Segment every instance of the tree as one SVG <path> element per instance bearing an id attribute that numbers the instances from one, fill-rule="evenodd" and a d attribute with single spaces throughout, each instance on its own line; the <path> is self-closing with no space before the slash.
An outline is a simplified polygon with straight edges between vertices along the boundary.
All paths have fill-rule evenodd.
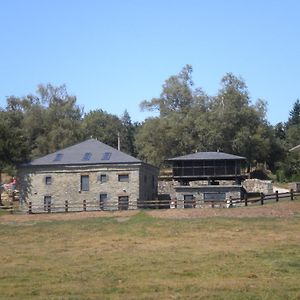
<path id="1" fill-rule="evenodd" d="M 85 138 L 89 138 L 92 137 L 98 139 L 98 140 L 115 148 L 117 148 L 118 144 L 118 135 L 122 130 L 122 123 L 120 119 L 116 116 L 108 113 L 100 109 L 91 111 L 85 115 L 83 119 L 82 126 Z"/>
<path id="2" fill-rule="evenodd" d="M 286 125 L 288 126 L 286 127 L 290 127 L 294 125 L 299 125 L 300 123 L 300 103 L 299 99 L 297 99 L 293 106 L 292 110 L 290 111 L 289 116 L 290 116 Z"/>
<path id="3" fill-rule="evenodd" d="M 191 76 L 192 72 L 192 68 L 190 65 L 186 65 L 178 75 L 171 76 L 170 78 L 166 80 L 163 86 L 162 91 L 159 98 L 153 98 L 149 101 L 144 100 L 140 105 L 141 109 L 152 110 L 158 110 L 161 117 L 165 116 L 172 112 L 176 112 L 183 111 L 191 107 L 193 102 L 193 93 L 191 88 L 193 85 L 192 77 Z"/>
<path id="4" fill-rule="evenodd" d="M 135 145 L 135 134 L 139 125 L 138 123 L 133 124 L 131 120 L 131 118 L 127 110 L 125 110 L 121 118 L 122 126 L 123 127 L 121 133 L 121 150 L 133 156 L 137 156 L 137 151 Z"/>
<path id="5" fill-rule="evenodd" d="M 1 182 L 1 175 L 4 169 L 8 169 L 12 170 L 15 165 L 25 160 L 28 156 L 28 150 L 26 146 L 26 141 L 24 136 L 23 136 L 21 128 L 19 128 L 15 122 L 16 120 L 16 115 L 13 113 L 8 113 L 0 109 L 0 184 Z M 0 205 L 2 205 L 1 194 L 1 188 L 0 191 Z"/>
<path id="6" fill-rule="evenodd" d="M 137 135 L 137 147 L 140 154 L 157 165 L 162 165 L 165 158 L 191 153 L 197 151 L 221 151 L 245 156 L 248 160 L 249 164 L 257 162 L 264 162 L 269 160 L 269 154 L 271 146 L 271 133 L 266 118 L 266 101 L 258 100 L 255 104 L 251 103 L 249 94 L 246 84 L 242 78 L 237 77 L 231 73 L 227 73 L 221 80 L 221 88 L 216 96 L 212 97 L 208 96 L 199 88 L 194 89 L 191 77 L 192 67 L 186 66 L 178 75 L 172 76 L 165 81 L 160 98 L 142 102 L 141 107 L 149 109 L 158 109 L 161 117 L 146 119 Z M 160 137 L 153 136 L 153 130 L 159 133 Z"/>

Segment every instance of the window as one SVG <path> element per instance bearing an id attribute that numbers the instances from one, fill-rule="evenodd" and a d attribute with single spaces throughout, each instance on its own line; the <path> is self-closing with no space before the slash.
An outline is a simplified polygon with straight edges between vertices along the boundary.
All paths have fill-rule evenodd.
<path id="1" fill-rule="evenodd" d="M 118 181 L 121 182 L 129 182 L 129 174 L 119 174 L 118 177 Z"/>
<path id="2" fill-rule="evenodd" d="M 61 161 L 61 160 L 63 156 L 63 154 L 61 153 L 57 153 L 53 161 L 57 162 L 55 161 Z"/>
<path id="3" fill-rule="evenodd" d="M 89 191 L 89 175 L 81 175 L 81 191 Z"/>
<path id="4" fill-rule="evenodd" d="M 100 178 L 100 182 L 103 183 L 108 181 L 108 176 L 105 174 L 101 174 L 99 180 Z"/>
<path id="5" fill-rule="evenodd" d="M 100 200 L 99 206 L 101 210 L 105 209 L 106 207 L 106 203 L 108 199 L 108 197 L 107 193 L 101 193 L 100 196 L 99 200 Z"/>
<path id="6" fill-rule="evenodd" d="M 51 209 L 51 196 L 44 196 L 44 211 L 47 211 Z"/>
<path id="7" fill-rule="evenodd" d="M 204 193 L 204 201 L 224 201 L 226 197 L 226 194 L 222 192 L 206 192 L 208 193 Z"/>
<path id="8" fill-rule="evenodd" d="M 102 157 L 101 160 L 106 160 L 106 161 L 110 160 L 111 154 L 113 153 L 109 152 L 105 152 Z"/>
<path id="9" fill-rule="evenodd" d="M 82 160 L 83 161 L 89 161 L 91 159 L 92 153 L 88 152 L 86 152 L 83 157 Z"/>
<path id="10" fill-rule="evenodd" d="M 47 185 L 51 185 L 52 183 L 52 177 L 50 176 L 46 176 L 45 179 L 45 184 Z"/>

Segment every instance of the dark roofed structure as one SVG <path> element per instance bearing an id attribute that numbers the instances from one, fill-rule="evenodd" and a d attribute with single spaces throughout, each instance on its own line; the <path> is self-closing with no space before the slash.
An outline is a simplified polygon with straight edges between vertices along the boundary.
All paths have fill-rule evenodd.
<path id="1" fill-rule="evenodd" d="M 221 152 L 197 152 L 197 153 L 186 155 L 169 159 L 167 160 L 170 161 L 189 160 L 245 160 L 245 157 L 238 156 Z"/>
<path id="2" fill-rule="evenodd" d="M 155 199 L 157 194 L 157 183 L 158 169 L 155 167 L 109 146 L 95 139 L 90 139 L 47 155 L 20 166 L 19 170 L 20 201 L 22 209 L 29 212 L 47 212 L 91 210 L 113 210 L 136 209 L 143 206 L 148 201 Z"/>
<path id="3" fill-rule="evenodd" d="M 95 139 L 88 139 L 88 140 L 55 152 L 34 160 L 25 165 L 30 166 L 39 166 L 62 165 L 77 165 L 100 164 L 106 164 L 123 163 L 127 164 L 134 163 L 141 163 L 141 161 L 131 156 L 109 146 Z"/>
<path id="4" fill-rule="evenodd" d="M 200 152 L 173 158 L 167 160 L 172 166 L 173 175 L 172 176 L 174 180 L 180 183 L 174 187 L 175 191 L 175 196 L 177 200 L 177 208 L 186 208 L 201 207 L 206 203 L 223 203 L 226 201 L 230 201 L 230 198 L 239 198 L 243 196 L 243 189 L 240 182 L 247 176 L 243 172 L 243 164 L 246 160 L 246 158 L 222 152 Z"/>
<path id="5" fill-rule="evenodd" d="M 173 168 L 173 178 L 179 181 L 184 182 L 196 180 L 215 180 L 238 179 L 238 180 L 242 177 L 241 170 L 242 165 L 246 158 L 244 157 L 234 155 L 221 152 L 200 152 L 196 153 L 173 158 L 166 160 L 171 163 Z"/>

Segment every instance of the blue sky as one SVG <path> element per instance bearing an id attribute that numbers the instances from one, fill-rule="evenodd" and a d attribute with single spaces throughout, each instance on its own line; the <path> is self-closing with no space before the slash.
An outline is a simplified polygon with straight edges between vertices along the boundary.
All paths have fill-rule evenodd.
<path id="1" fill-rule="evenodd" d="M 194 70 L 193 77 L 196 86 L 202 87 L 208 94 L 214 95 L 218 92 L 220 79 L 227 71 L 242 77 L 247 83 L 253 103 L 258 97 L 268 101 L 268 120 L 273 124 L 286 120 L 294 102 L 300 97 L 300 1 L 286 0 L 245 1 L 239 0 L 180 0 L 115 0 L 105 1 L 97 0 L 0 0 L 0 106 L 5 107 L 6 97 L 11 95 L 20 96 L 35 92 L 39 83 L 50 83 L 56 85 L 66 84 L 69 93 L 77 96 L 78 104 L 84 106 L 85 112 L 99 108 L 119 116 L 127 109 L 134 121 L 141 121 L 150 114 L 140 112 L 139 103 L 143 100 L 159 96 L 163 82 L 171 75 L 178 73 L 184 65 L 191 64 Z"/>

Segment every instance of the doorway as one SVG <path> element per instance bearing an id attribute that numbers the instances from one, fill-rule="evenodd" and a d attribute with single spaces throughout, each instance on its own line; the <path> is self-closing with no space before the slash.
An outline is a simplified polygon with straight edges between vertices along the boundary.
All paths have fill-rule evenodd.
<path id="1" fill-rule="evenodd" d="M 127 196 L 119 196 L 118 201 L 118 209 L 121 210 L 128 210 L 129 204 L 129 197 Z"/>
<path id="2" fill-rule="evenodd" d="M 193 195 L 184 195 L 184 208 L 195 208 L 195 199 Z"/>

